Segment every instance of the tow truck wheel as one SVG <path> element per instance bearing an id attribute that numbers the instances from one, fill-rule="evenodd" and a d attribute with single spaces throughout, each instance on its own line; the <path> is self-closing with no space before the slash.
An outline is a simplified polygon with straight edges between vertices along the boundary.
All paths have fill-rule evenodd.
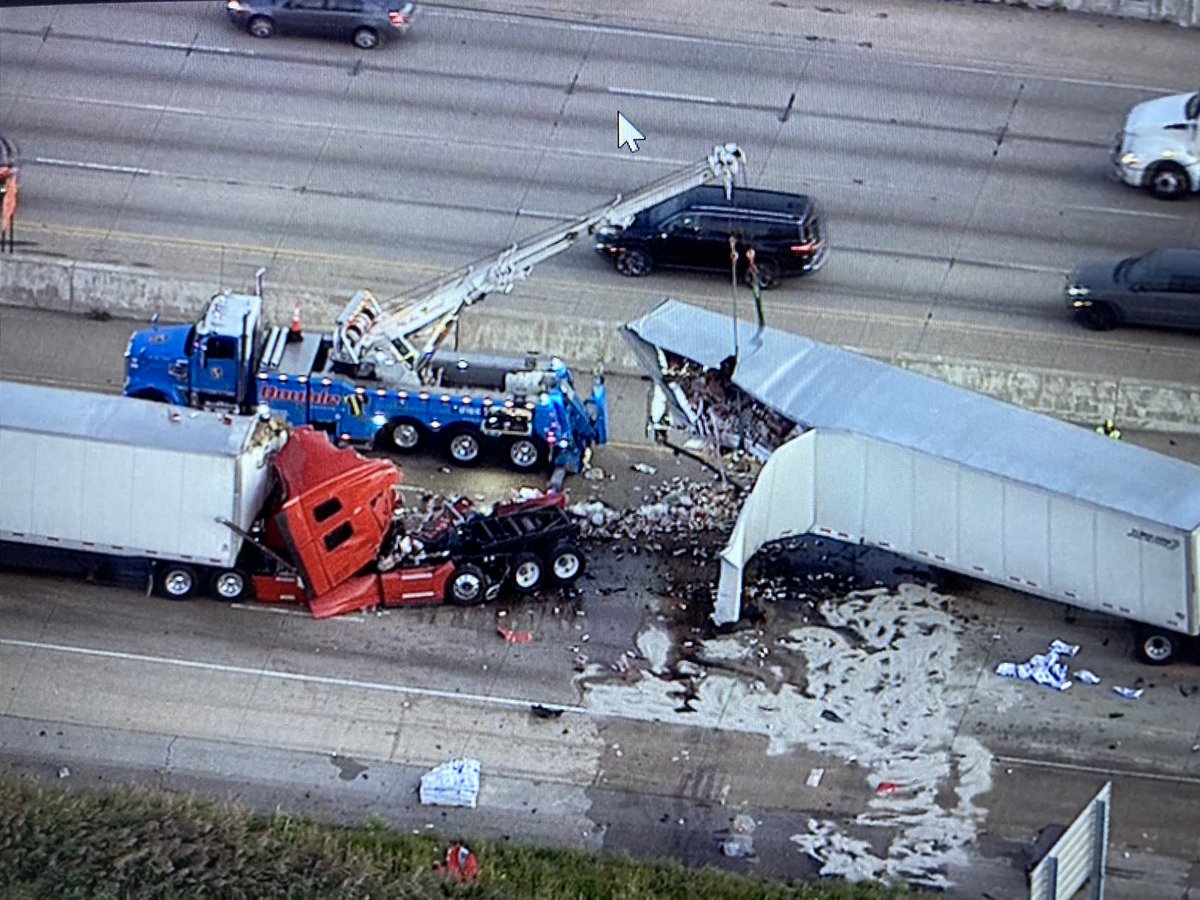
<path id="1" fill-rule="evenodd" d="M 518 594 L 530 594 L 538 590 L 544 581 L 545 569 L 543 561 L 536 554 L 524 552 L 516 555 L 513 561 L 511 577 L 514 589 Z"/>
<path id="2" fill-rule="evenodd" d="M 195 570 L 188 566 L 180 564 L 170 564 L 163 567 L 159 572 L 157 577 L 158 587 L 161 594 L 168 599 L 175 600 L 185 600 L 192 596 L 196 589 L 198 579 Z"/>
<path id="3" fill-rule="evenodd" d="M 1143 661 L 1151 665 L 1165 665 L 1174 660 L 1178 650 L 1178 639 L 1170 632 L 1152 628 L 1141 628 L 1138 635 L 1138 652 Z"/>
<path id="4" fill-rule="evenodd" d="M 576 545 L 569 543 L 564 543 L 556 546 L 551 552 L 549 558 L 551 576 L 555 582 L 564 586 L 568 586 L 574 583 L 583 573 L 585 566 L 584 556 Z"/>
<path id="5" fill-rule="evenodd" d="M 423 434 L 421 426 L 412 420 L 402 419 L 390 424 L 388 433 L 393 447 L 398 451 L 407 453 L 416 451 L 422 442 Z"/>
<path id="6" fill-rule="evenodd" d="M 448 598 L 453 605 L 464 606 L 472 606 L 481 604 L 485 601 L 487 592 L 487 577 L 481 568 L 473 564 L 467 563 L 457 568 L 449 583 Z"/>
<path id="7" fill-rule="evenodd" d="M 243 572 L 233 569 L 217 571 L 212 577 L 210 584 L 211 593 L 216 599 L 228 602 L 236 602 L 244 597 L 247 587 L 247 578 Z"/>
<path id="8" fill-rule="evenodd" d="M 482 454 L 482 445 L 478 434 L 471 431 L 462 430 L 451 434 L 448 439 L 447 450 L 451 461 L 460 466 L 471 466 L 478 463 Z"/>
<path id="9" fill-rule="evenodd" d="M 512 439 L 508 449 L 508 458 L 513 468 L 519 471 L 529 471 L 535 469 L 543 460 L 542 446 L 534 439 L 526 437 Z"/>

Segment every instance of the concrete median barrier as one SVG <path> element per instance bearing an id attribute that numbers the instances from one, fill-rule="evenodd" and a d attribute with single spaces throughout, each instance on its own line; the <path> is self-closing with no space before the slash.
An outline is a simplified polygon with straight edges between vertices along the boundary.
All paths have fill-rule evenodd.
<path id="1" fill-rule="evenodd" d="M 1006 365 L 999 362 L 914 355 L 870 353 L 876 358 L 1061 419 L 1091 425 L 1111 416 L 1127 429 L 1179 433 L 1200 434 L 1200 386 Z M 220 285 L 211 280 L 173 277 L 148 269 L 69 260 L 52 260 L 18 255 L 6 257 L 0 269 L 0 303 L 83 315 L 104 312 L 114 316 L 145 319 L 156 311 L 165 319 L 191 319 Z M 480 306 L 472 309 L 460 323 L 461 346 L 512 353 L 537 350 L 567 358 L 582 376 L 596 363 L 617 374 L 640 374 L 636 362 L 612 322 L 546 315 L 533 322 L 526 316 Z M 275 284 L 266 301 L 269 319 L 286 324 L 299 301 L 306 324 L 331 322 L 347 299 L 304 288 Z"/>

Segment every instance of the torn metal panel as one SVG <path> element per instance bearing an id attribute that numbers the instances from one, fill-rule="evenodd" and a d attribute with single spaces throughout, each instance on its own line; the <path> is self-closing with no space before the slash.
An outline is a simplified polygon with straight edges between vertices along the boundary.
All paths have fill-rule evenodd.
<path id="1" fill-rule="evenodd" d="M 774 450 L 747 502 L 724 554 L 715 620 L 722 625 L 739 617 L 742 568 L 764 543 L 809 532 L 846 543 L 868 546 L 1040 596 L 1192 635 L 1200 633 L 1200 468 L 1133 446 L 1117 443 L 1085 429 L 801 337 L 739 321 L 736 365 L 731 319 L 674 301 L 666 301 L 645 317 L 624 327 L 641 359 L 655 359 L 654 376 L 697 432 L 704 433 L 700 407 L 722 410 L 709 388 L 724 382 L 794 425 L 799 435 Z M 741 436 L 768 444 L 784 433 L 743 428 Z"/>
<path id="2" fill-rule="evenodd" d="M 860 434 L 1022 483 L 1036 486 L 1188 532 L 1200 528 L 1200 468 L 1132 445 L 1101 438 L 1089 430 L 801 336 L 739 320 L 737 326 L 739 356 L 730 381 L 753 399 L 803 427 L 833 429 Z M 643 317 L 622 327 L 640 362 L 655 361 L 646 371 L 670 392 L 657 361 L 659 349 L 714 370 L 735 353 L 734 328 L 730 317 L 668 298 Z"/>

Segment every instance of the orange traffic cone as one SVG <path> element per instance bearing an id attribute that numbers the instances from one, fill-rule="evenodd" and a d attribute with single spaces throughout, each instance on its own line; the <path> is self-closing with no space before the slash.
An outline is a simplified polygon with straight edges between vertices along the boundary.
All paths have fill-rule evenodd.
<path id="1" fill-rule="evenodd" d="M 301 320 L 301 308 L 298 302 L 294 308 L 293 316 L 289 325 L 287 338 L 288 342 L 294 342 L 302 339 L 303 333 L 303 328 Z"/>

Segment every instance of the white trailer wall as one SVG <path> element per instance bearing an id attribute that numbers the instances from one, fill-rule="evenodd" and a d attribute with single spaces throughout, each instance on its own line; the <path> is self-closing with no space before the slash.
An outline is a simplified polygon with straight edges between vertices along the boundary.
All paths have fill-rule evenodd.
<path id="1" fill-rule="evenodd" d="M 21 541 L 130 556 L 154 556 L 231 566 L 237 551 L 231 530 L 215 521 L 218 516 L 236 522 L 235 494 L 238 479 L 237 458 L 204 456 L 117 444 L 89 443 L 73 438 L 17 432 L 0 432 L 0 464 L 3 468 L 5 484 L 0 512 L 0 537 L 20 536 Z"/>
<path id="2" fill-rule="evenodd" d="M 0 540 L 129 556 L 185 560 L 222 567 L 234 565 L 242 541 L 219 518 L 248 529 L 261 508 L 269 485 L 268 454 L 279 441 L 266 425 L 249 418 L 183 410 L 139 400 L 0 381 Z"/>
<path id="3" fill-rule="evenodd" d="M 715 621 L 734 622 L 740 612 L 741 568 L 765 542 L 807 532 L 887 549 L 891 552 L 1018 590 L 1190 634 L 1200 631 L 1200 604 L 1195 579 L 1198 536 L 1190 533 L 941 459 L 866 436 L 813 429 L 778 449 L 765 465 L 724 553 Z"/>

